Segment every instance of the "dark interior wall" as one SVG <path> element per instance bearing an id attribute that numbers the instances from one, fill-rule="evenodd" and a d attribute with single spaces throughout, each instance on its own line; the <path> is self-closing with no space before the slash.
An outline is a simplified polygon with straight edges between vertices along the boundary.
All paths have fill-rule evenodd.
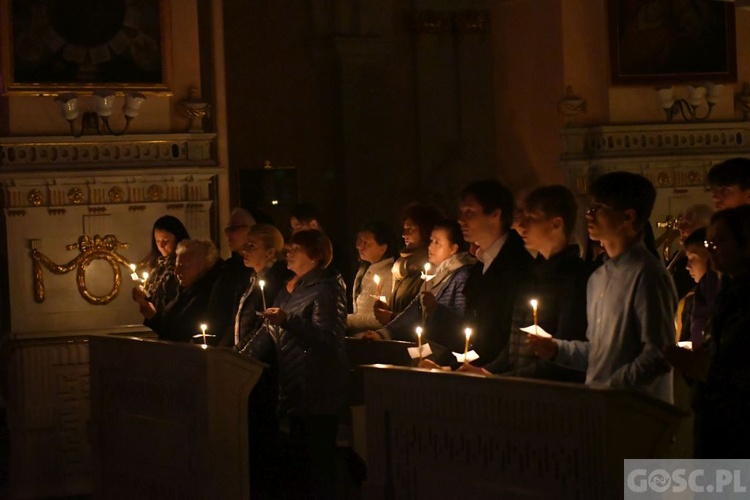
<path id="1" fill-rule="evenodd" d="M 238 171 L 245 168 L 260 168 L 267 159 L 275 166 L 297 166 L 300 201 L 309 201 L 322 208 L 330 234 L 341 243 L 352 247 L 355 229 L 367 220 L 378 219 L 395 223 L 401 206 L 415 199 L 435 202 L 454 213 L 457 192 L 465 181 L 497 173 L 494 147 L 491 42 L 489 33 L 460 33 L 455 26 L 436 34 L 416 27 L 417 14 L 436 7 L 450 20 L 473 2 L 434 2 L 438 7 L 418 5 L 410 0 L 384 0 L 380 3 L 351 0 L 291 0 L 283 2 L 255 1 L 226 1 L 224 10 L 229 159 L 233 182 L 233 202 L 238 201 Z M 286 231 L 286 220 L 275 223 Z"/>

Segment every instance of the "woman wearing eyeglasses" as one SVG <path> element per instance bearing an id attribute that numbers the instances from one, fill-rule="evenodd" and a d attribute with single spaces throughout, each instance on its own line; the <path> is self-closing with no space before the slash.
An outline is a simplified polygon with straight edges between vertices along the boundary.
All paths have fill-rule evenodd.
<path id="1" fill-rule="evenodd" d="M 343 344 L 347 316 L 345 287 L 340 274 L 326 268 L 332 259 L 331 241 L 319 230 L 304 230 L 293 234 L 287 252 L 287 266 L 295 275 L 278 294 L 272 307 L 268 308 L 264 316 L 266 323 L 250 341 L 243 352 L 261 360 L 267 353 L 275 351 L 278 366 L 279 388 L 279 417 L 288 422 L 289 456 L 282 458 L 289 475 L 283 481 L 290 489 L 290 498 L 331 498 L 335 497 L 334 476 L 335 441 L 339 414 L 345 406 L 348 366 Z"/>

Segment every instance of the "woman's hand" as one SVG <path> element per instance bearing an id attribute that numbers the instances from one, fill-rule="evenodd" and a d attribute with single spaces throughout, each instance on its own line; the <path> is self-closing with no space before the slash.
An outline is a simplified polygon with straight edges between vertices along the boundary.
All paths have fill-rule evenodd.
<path id="1" fill-rule="evenodd" d="M 371 331 L 365 331 L 362 335 L 361 339 L 374 340 L 383 340 L 384 338 L 379 332 L 370 330 Z"/>
<path id="2" fill-rule="evenodd" d="M 272 308 L 267 308 L 264 314 L 264 318 L 271 324 L 275 326 L 279 326 L 283 324 L 287 317 L 287 313 L 280 308 L 276 307 L 270 307 Z"/>
<path id="3" fill-rule="evenodd" d="M 132 289 L 131 295 L 133 300 L 137 302 L 139 305 L 144 306 L 148 303 L 148 301 L 143 290 L 138 286 L 137 286 Z"/>
<path id="4" fill-rule="evenodd" d="M 463 363 L 456 371 L 460 372 L 480 374 L 480 375 L 489 376 L 492 374 L 483 368 L 475 366 L 469 363 Z"/>
<path id="5" fill-rule="evenodd" d="M 146 319 L 152 319 L 156 314 L 156 310 L 154 305 L 147 301 L 144 303 L 139 303 L 139 308 L 140 312 L 144 317 Z"/>
<path id="6" fill-rule="evenodd" d="M 381 325 L 387 325 L 391 320 L 393 316 L 393 312 L 389 308 L 389 306 L 384 302 L 379 300 L 374 303 L 373 308 L 373 312 L 376 319 Z"/>
<path id="7" fill-rule="evenodd" d="M 430 316 L 434 312 L 437 307 L 437 302 L 435 296 L 430 292 L 421 292 L 421 300 L 423 309 L 426 316 Z"/>
<path id="8" fill-rule="evenodd" d="M 419 368 L 439 370 L 446 371 L 450 371 L 450 367 L 443 367 L 439 365 L 431 360 L 427 359 L 422 359 L 418 364 Z"/>

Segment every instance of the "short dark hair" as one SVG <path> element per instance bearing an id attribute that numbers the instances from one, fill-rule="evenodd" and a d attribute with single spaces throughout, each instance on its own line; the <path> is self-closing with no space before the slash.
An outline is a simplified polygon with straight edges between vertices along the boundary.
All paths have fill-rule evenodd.
<path id="1" fill-rule="evenodd" d="M 578 205 L 572 192 L 566 187 L 562 185 L 551 185 L 537 188 L 530 192 L 525 199 L 525 208 L 529 210 L 537 210 L 542 212 L 549 217 L 561 217 L 564 224 L 564 234 L 569 238 L 575 227 L 578 210 Z"/>
<path id="2" fill-rule="evenodd" d="M 747 251 L 750 240 L 750 205 L 742 205 L 737 207 L 723 210 L 714 213 L 711 219 L 712 224 L 720 220 L 724 220 L 731 232 L 739 248 L 743 251 Z"/>
<path id="3" fill-rule="evenodd" d="M 169 215 L 165 215 L 155 221 L 151 233 L 151 249 L 148 259 L 151 266 L 155 266 L 157 258 L 161 255 L 155 240 L 154 233 L 155 230 L 160 230 L 168 232 L 175 236 L 175 246 L 182 241 L 190 239 L 190 236 L 187 230 L 181 221 L 176 217 Z"/>
<path id="4" fill-rule="evenodd" d="M 435 224 L 445 217 L 437 208 L 432 205 L 419 202 L 412 202 L 403 208 L 400 215 L 402 225 L 407 219 L 412 221 L 419 229 L 420 237 L 423 246 L 429 244 L 430 235 Z"/>
<path id="5" fill-rule="evenodd" d="M 738 185 L 743 190 L 750 189 L 750 159 L 738 157 L 726 160 L 713 166 L 709 171 L 707 177 L 708 184 L 711 186 L 725 187 L 734 185 Z"/>
<path id="6" fill-rule="evenodd" d="M 486 179 L 473 182 L 466 186 L 461 193 L 462 199 L 472 195 L 482 207 L 484 213 L 489 214 L 499 209 L 501 213 L 501 223 L 504 230 L 508 230 L 511 226 L 513 222 L 514 202 L 513 196 L 511 192 L 505 185 L 494 179 Z"/>
<path id="7" fill-rule="evenodd" d="M 390 226 L 380 221 L 369 221 L 361 226 L 358 232 L 368 232 L 372 234 L 376 242 L 380 245 L 388 245 L 385 254 L 383 255 L 383 259 L 394 257 L 396 248 L 395 239 L 395 235 Z"/>
<path id="8" fill-rule="evenodd" d="M 314 229 L 300 231 L 291 236 L 290 240 L 290 244 L 295 244 L 301 246 L 309 258 L 317 263 L 321 267 L 327 267 L 332 260 L 333 254 L 331 241 L 321 230 Z"/>
<path id="9" fill-rule="evenodd" d="M 320 210 L 310 203 L 300 203 L 292 209 L 290 216 L 296 218 L 300 223 L 309 224 L 312 220 L 316 220 L 322 226 L 322 216 Z"/>
<path id="10" fill-rule="evenodd" d="M 449 243 L 458 245 L 458 251 L 468 251 L 470 245 L 464 239 L 460 224 L 456 221 L 452 219 L 443 219 L 434 224 L 433 230 L 438 229 L 442 229 L 446 231 L 448 235 Z"/>
<path id="11" fill-rule="evenodd" d="M 627 210 L 631 209 L 636 212 L 635 227 L 640 233 L 644 230 L 652 211 L 656 197 L 656 190 L 651 182 L 644 176 L 630 172 L 619 171 L 608 173 L 596 178 L 589 188 L 588 192 L 593 199 L 619 210 Z"/>
<path id="12" fill-rule="evenodd" d="M 703 247 L 705 246 L 705 242 L 707 238 L 707 227 L 700 227 L 694 231 L 684 240 L 683 244 L 683 248 L 687 249 L 689 246 L 696 245 Z"/>

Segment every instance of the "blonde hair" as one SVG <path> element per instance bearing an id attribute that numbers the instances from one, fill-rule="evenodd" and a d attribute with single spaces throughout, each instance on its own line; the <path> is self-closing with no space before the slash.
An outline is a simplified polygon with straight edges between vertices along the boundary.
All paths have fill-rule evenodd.
<path id="1" fill-rule="evenodd" d="M 194 252 L 197 254 L 202 256 L 207 268 L 212 267 L 217 261 L 219 257 L 218 250 L 212 241 L 205 239 L 190 239 L 188 240 L 184 240 L 179 243 L 178 244 L 174 254 L 179 255 L 187 251 Z"/>
<path id="2" fill-rule="evenodd" d="M 249 229 L 248 233 L 259 237 L 265 249 L 272 249 L 275 251 L 276 257 L 280 256 L 284 246 L 284 240 L 282 235 L 276 227 L 270 224 L 264 223 L 256 223 Z"/>

